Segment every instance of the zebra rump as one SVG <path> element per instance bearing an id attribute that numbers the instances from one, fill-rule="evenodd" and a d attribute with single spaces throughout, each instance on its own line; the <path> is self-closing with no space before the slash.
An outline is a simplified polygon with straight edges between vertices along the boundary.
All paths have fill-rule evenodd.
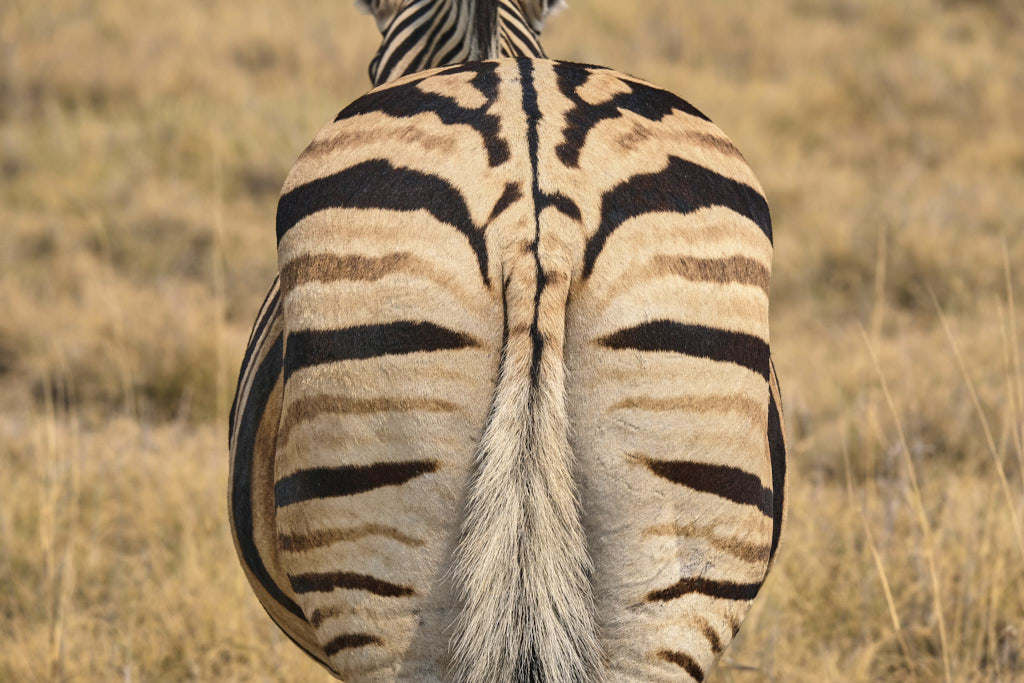
<path id="1" fill-rule="evenodd" d="M 279 590 L 297 605 L 307 625 L 294 637 L 345 679 L 587 681 L 623 675 L 650 680 L 702 679 L 729 642 L 762 582 L 782 526 L 781 426 L 769 440 L 770 420 L 778 420 L 767 341 L 767 295 L 772 230 L 760 188 L 737 152 L 705 116 L 671 94 L 609 70 L 541 60 L 500 60 L 442 68 L 390 83 L 349 106 L 313 140 L 288 177 L 278 210 L 284 376 L 273 468 Z M 628 176 L 602 178 L 599 170 L 611 152 L 628 161 Z M 379 157 L 381 140 L 407 141 L 402 153 Z"/>
<path id="2" fill-rule="evenodd" d="M 285 183 L 276 213 L 279 273 L 253 327 L 231 415 L 231 524 L 243 569 L 269 615 L 297 645 L 342 680 L 574 682 L 610 680 L 702 681 L 735 636 L 776 555 L 785 513 L 785 437 L 767 329 L 773 228 L 761 187 L 737 149 L 707 117 L 682 99 L 645 81 L 604 68 L 531 58 L 478 61 L 433 68 L 451 51 L 458 61 L 519 49 L 540 50 L 533 32 L 555 4 L 542 0 L 366 0 L 386 38 L 371 69 L 377 87 L 342 110 L 301 153 Z M 476 14 L 478 3 L 497 12 Z"/>

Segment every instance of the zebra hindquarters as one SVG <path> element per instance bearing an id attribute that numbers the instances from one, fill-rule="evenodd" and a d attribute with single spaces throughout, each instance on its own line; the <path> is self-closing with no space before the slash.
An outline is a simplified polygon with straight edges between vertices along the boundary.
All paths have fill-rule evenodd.
<path id="1" fill-rule="evenodd" d="M 749 220 L 723 207 L 708 207 L 692 213 L 649 213 L 627 220 L 607 243 L 591 277 L 579 287 L 568 316 L 567 349 L 569 407 L 588 542 L 594 563 L 594 585 L 603 643 L 611 676 L 646 681 L 703 680 L 739 628 L 765 576 L 773 539 L 773 474 L 767 439 L 769 403 L 768 284 L 771 244 Z"/>
<path id="2" fill-rule="evenodd" d="M 281 560 L 277 539 L 274 497 L 274 474 L 276 454 L 276 436 L 281 414 L 283 391 L 283 320 L 281 315 L 279 279 L 275 278 L 255 321 L 242 365 L 230 418 L 230 474 L 228 484 L 228 505 L 230 526 L 236 550 L 244 572 L 254 592 L 271 619 L 307 654 L 328 668 L 327 660 L 291 590 Z"/>
<path id="3" fill-rule="evenodd" d="M 347 680 L 436 680 L 447 669 L 453 597 L 447 572 L 458 537 L 467 478 L 495 385 L 502 328 L 500 305 L 480 284 L 479 272 L 462 236 L 427 213 L 331 208 L 305 217 L 280 244 L 282 296 L 286 329 L 285 382 L 275 478 L 278 539 L 291 588 L 335 672 Z"/>

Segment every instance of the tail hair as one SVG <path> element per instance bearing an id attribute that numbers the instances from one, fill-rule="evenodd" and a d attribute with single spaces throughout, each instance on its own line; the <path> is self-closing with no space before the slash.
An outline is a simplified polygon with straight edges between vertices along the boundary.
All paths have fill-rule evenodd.
<path id="1" fill-rule="evenodd" d="M 599 648 L 590 579 L 592 573 L 573 475 L 573 454 L 569 444 L 562 339 L 547 339 L 538 362 L 534 357 L 537 326 L 513 325 L 511 335 L 507 321 L 498 379 L 489 418 L 477 451 L 460 544 L 455 553 L 454 576 L 460 607 L 453 640 L 454 680 L 467 682 L 502 681 L 560 683 L 600 680 Z M 506 321 L 517 318 L 508 311 L 533 312 L 532 295 L 529 302 L 506 300 Z M 524 297 L 526 288 L 505 281 L 505 298 Z M 561 320 L 544 328 L 564 331 L 564 306 L 560 307 Z"/>

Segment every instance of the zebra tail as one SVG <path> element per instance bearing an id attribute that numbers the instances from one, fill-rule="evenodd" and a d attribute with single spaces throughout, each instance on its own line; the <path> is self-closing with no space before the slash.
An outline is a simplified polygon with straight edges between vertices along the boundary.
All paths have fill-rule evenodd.
<path id="1" fill-rule="evenodd" d="M 505 263 L 504 295 L 505 319 L 502 355 L 491 411 L 476 454 L 474 475 L 470 482 L 465 519 L 453 569 L 460 605 L 453 641 L 454 680 L 467 682 L 502 681 L 559 683 L 600 680 L 600 658 L 590 579 L 591 569 L 573 474 L 574 460 L 568 437 L 563 351 L 570 268 L 544 263 L 539 236 L 523 258 Z"/>

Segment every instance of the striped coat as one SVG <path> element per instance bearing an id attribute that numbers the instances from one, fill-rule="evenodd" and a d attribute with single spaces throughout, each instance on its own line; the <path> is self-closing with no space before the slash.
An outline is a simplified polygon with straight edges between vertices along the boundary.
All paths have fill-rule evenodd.
<path id="1" fill-rule="evenodd" d="M 778 394 L 767 343 L 772 224 L 759 184 L 737 150 L 705 116 L 683 100 L 646 82 L 603 68 L 523 58 L 450 65 L 393 80 L 349 105 L 304 151 L 286 180 L 276 216 L 280 273 L 253 329 L 232 416 L 232 525 L 244 569 L 269 614 L 303 648 L 343 680 L 477 681 L 702 680 L 736 632 L 775 555 L 784 515 L 785 449 Z M 385 37 L 407 18 L 408 7 L 385 22 Z M 390 63 L 387 39 L 374 64 Z"/>

